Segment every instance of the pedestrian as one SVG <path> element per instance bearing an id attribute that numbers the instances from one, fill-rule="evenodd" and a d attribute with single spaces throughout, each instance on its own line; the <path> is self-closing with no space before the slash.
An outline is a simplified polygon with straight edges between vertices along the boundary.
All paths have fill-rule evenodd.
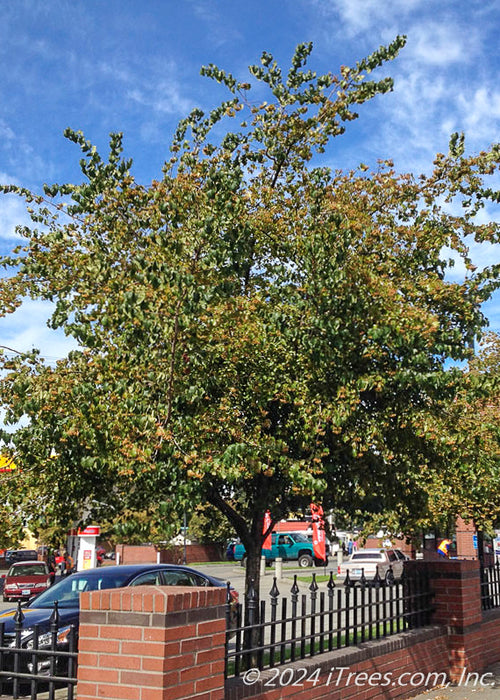
<path id="1" fill-rule="evenodd" d="M 48 555 L 47 561 L 48 567 L 50 572 L 55 574 L 56 570 L 56 564 L 54 552 L 55 551 L 51 550 Z"/>
<path id="2" fill-rule="evenodd" d="M 64 554 L 60 551 L 58 550 L 55 555 L 55 559 L 56 567 L 59 571 L 62 577 L 63 574 L 64 576 L 65 566 L 65 559 Z"/>
<path id="3" fill-rule="evenodd" d="M 73 571 L 74 563 L 73 559 L 69 554 L 68 552 L 65 552 L 64 558 L 65 566 L 65 575 L 70 575 Z"/>
<path id="4" fill-rule="evenodd" d="M 440 557 L 443 557 L 448 558 L 449 556 L 449 550 L 450 546 L 452 543 L 452 541 L 448 539 L 443 539 L 437 548 L 437 552 Z"/>

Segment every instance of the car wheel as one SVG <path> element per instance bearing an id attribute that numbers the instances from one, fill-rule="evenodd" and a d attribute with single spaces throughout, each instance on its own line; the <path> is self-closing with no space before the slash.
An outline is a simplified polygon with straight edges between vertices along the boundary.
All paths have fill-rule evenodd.
<path id="1" fill-rule="evenodd" d="M 3 602 L 9 602 L 9 598 L 4 595 L 3 598 Z"/>
<path id="2" fill-rule="evenodd" d="M 385 584 L 386 586 L 390 586 L 394 585 L 395 581 L 394 573 L 390 570 L 388 570 L 385 575 Z"/>
<path id="3" fill-rule="evenodd" d="M 313 564 L 313 559 L 311 555 L 307 554 L 301 554 L 298 559 L 298 563 L 299 567 L 304 568 L 311 567 Z"/>

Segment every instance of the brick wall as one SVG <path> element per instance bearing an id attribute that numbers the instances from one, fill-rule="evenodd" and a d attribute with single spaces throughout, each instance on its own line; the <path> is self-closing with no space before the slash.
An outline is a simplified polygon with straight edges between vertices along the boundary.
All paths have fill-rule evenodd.
<path id="1" fill-rule="evenodd" d="M 260 673 L 260 678 L 251 684 L 240 678 L 224 681 L 225 605 L 225 589 L 145 587 L 82 594 L 77 700 L 173 700 L 194 698 L 198 700 L 276 700 L 293 696 L 299 700 L 389 700 L 413 696 L 419 691 L 448 680 L 457 681 L 464 673 L 483 672 L 487 666 L 500 659 L 500 610 L 481 611 L 478 561 L 441 560 L 434 562 L 408 562 L 409 575 L 413 568 L 427 567 L 434 593 L 435 611 L 431 626 L 307 659 Z"/>
<path id="2" fill-rule="evenodd" d="M 115 550 L 121 564 L 152 563 L 159 561 L 162 563 L 172 563 L 179 564 L 183 562 L 184 554 L 184 546 L 173 546 L 166 549 L 160 549 L 153 545 L 125 545 L 121 544 L 116 546 Z M 220 561 L 224 554 L 217 545 L 211 544 L 203 545 L 199 544 L 186 545 L 186 559 L 188 563 L 197 562 L 203 562 Z"/>
<path id="3" fill-rule="evenodd" d="M 412 544 L 407 542 L 405 538 L 390 538 L 392 547 L 401 551 L 411 558 L 415 558 L 415 548 Z M 384 542 L 387 538 L 381 537 L 369 536 L 362 546 L 365 548 L 380 548 L 384 547 Z"/>
<path id="4" fill-rule="evenodd" d="M 216 544 L 192 544 L 186 546 L 186 563 L 199 562 L 205 562 L 220 561 L 225 555 Z M 160 561 L 163 563 L 174 563 L 178 564 L 183 563 L 184 551 L 183 546 L 176 546 L 165 550 L 160 550 Z"/>
<path id="5" fill-rule="evenodd" d="M 151 545 L 122 545 L 124 544 L 115 546 L 116 556 L 120 564 L 157 563 L 157 550 L 155 546 Z"/>
<path id="6" fill-rule="evenodd" d="M 227 680 L 224 700 L 240 700 L 248 698 L 255 700 L 276 700 L 293 696 L 299 700 L 386 700 L 409 697 L 424 688 L 427 679 L 432 686 L 445 681 L 447 676 L 448 658 L 446 635 L 442 627 L 436 626 L 425 630 L 397 635 L 385 640 L 364 643 L 353 649 L 344 649 L 310 658 L 282 667 L 261 672 L 260 679 L 251 685 L 246 685 L 241 678 Z"/>

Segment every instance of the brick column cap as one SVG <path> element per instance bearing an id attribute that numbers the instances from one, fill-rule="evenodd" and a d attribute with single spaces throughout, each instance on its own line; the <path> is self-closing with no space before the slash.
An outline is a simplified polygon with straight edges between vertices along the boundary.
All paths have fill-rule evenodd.
<path id="1" fill-rule="evenodd" d="M 225 587 L 207 587 L 142 585 L 135 587 L 129 587 L 83 592 L 80 599 L 81 610 L 106 611 L 166 613 L 183 611 L 195 608 L 210 608 L 225 605 L 227 592 Z"/>

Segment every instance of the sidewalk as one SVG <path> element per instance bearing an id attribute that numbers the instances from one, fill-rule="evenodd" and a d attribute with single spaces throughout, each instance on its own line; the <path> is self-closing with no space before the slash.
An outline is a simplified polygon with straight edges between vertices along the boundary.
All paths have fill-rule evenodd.
<path id="1" fill-rule="evenodd" d="M 478 678 L 473 674 L 469 674 L 469 680 L 464 675 L 464 681 L 463 685 L 451 686 L 445 688 L 441 687 L 421 693 L 410 700 L 500 700 L 500 661 L 489 668 Z M 481 678 L 483 682 L 481 685 Z"/>

